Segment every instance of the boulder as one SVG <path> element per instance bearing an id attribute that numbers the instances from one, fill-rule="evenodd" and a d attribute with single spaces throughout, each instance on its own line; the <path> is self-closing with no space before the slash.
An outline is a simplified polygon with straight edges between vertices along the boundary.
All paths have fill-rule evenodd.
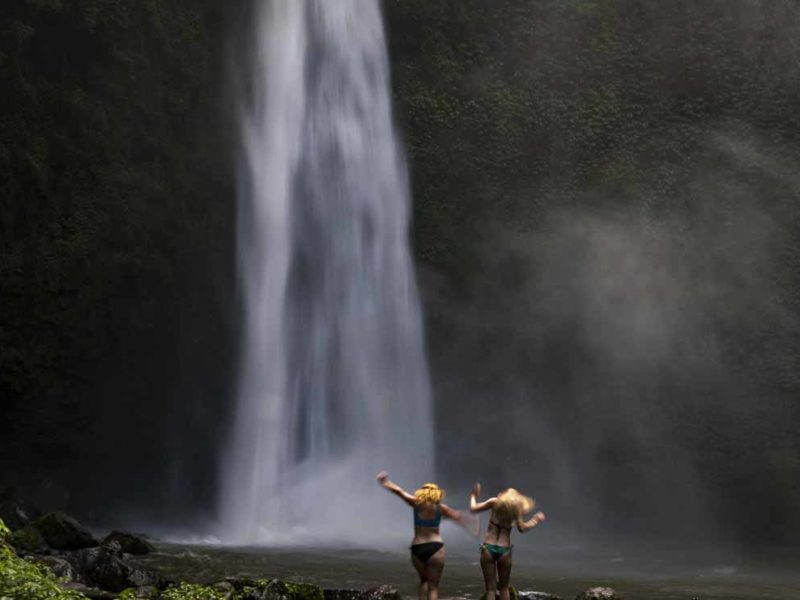
<path id="1" fill-rule="evenodd" d="M 118 542 L 124 553 L 136 555 L 145 555 L 156 550 L 151 544 L 141 537 L 128 533 L 117 531 L 113 531 L 102 540 L 102 545 L 105 545 L 113 541 Z"/>
<path id="2" fill-rule="evenodd" d="M 35 528 L 40 534 L 49 547 L 60 550 L 76 550 L 98 546 L 98 541 L 73 518 L 61 512 L 51 512 L 34 521 L 27 526 Z"/>
<path id="3" fill-rule="evenodd" d="M 623 600 L 621 595 L 611 588 L 605 587 L 595 587 L 584 591 L 576 596 L 575 600 Z"/>
<path id="4" fill-rule="evenodd" d="M 75 571 L 77 580 L 81 583 L 113 592 L 120 592 L 127 588 L 135 588 L 158 585 L 158 576 L 153 572 L 134 568 L 124 562 L 122 548 L 118 542 L 112 541 L 108 545 L 80 550 L 70 555 L 69 559 Z"/>
<path id="5" fill-rule="evenodd" d="M 39 563 L 46 565 L 58 578 L 66 582 L 70 582 L 75 581 L 76 577 L 74 569 L 72 565 L 68 560 L 54 556 L 37 556 L 33 559 Z"/>

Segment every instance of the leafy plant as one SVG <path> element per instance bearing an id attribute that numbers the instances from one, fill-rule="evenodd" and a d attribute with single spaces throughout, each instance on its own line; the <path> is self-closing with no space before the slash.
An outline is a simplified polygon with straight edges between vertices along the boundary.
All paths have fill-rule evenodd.
<path id="1" fill-rule="evenodd" d="M 18 557 L 6 540 L 10 532 L 1 519 L 0 521 L 0 600 L 80 600 L 86 598 L 83 594 L 70 590 L 66 590 L 59 586 L 57 578 L 48 567 Z"/>

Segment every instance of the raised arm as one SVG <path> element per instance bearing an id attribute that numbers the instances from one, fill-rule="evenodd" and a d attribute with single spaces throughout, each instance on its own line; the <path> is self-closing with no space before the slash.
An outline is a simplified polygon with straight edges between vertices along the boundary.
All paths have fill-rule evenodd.
<path id="1" fill-rule="evenodd" d="M 415 506 L 415 497 L 404 490 L 398 485 L 388 479 L 388 475 L 384 470 L 377 475 L 376 479 L 381 486 L 398 496 L 411 506 Z"/>
<path id="2" fill-rule="evenodd" d="M 519 532 L 523 533 L 529 530 L 537 525 L 541 522 L 545 520 L 545 514 L 540 511 L 535 513 L 532 518 L 527 521 L 525 521 L 521 515 L 517 521 L 517 527 Z"/>
<path id="3" fill-rule="evenodd" d="M 475 483 L 475 484 L 470 495 L 470 511 L 473 513 L 485 511 L 494 507 L 494 506 L 498 498 L 493 497 L 483 502 L 478 502 L 478 498 L 480 494 L 481 488 L 479 483 Z"/>
<path id="4" fill-rule="evenodd" d="M 452 508 L 447 505 L 440 503 L 441 512 L 444 517 L 458 522 L 462 520 L 464 516 L 462 512 Z"/>

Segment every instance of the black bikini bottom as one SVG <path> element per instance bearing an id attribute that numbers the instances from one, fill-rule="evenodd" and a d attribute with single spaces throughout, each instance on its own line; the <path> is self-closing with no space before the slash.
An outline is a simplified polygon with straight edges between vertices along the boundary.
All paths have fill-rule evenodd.
<path id="1" fill-rule="evenodd" d="M 430 558 L 442 548 L 444 547 L 444 543 L 440 542 L 429 542 L 425 543 L 410 545 L 411 554 L 424 563 L 427 563 Z"/>

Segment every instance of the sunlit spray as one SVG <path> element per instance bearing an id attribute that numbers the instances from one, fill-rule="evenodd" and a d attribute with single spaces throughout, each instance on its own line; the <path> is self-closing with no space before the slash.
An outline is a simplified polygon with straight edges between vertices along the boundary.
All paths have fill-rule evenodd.
<path id="1" fill-rule="evenodd" d="M 433 462 L 432 411 L 418 297 L 408 243 L 409 201 L 407 173 L 392 121 L 387 51 L 379 2 L 364 0 L 276 0 L 257 4 L 253 62 L 242 107 L 242 157 L 240 166 L 238 251 L 244 322 L 238 404 L 227 454 L 222 466 L 221 538 L 235 543 L 367 542 L 410 532 L 410 513 L 376 486 L 373 475 L 386 468 L 395 480 L 411 488 L 431 477 Z M 401 510 L 407 511 L 408 522 L 394 524 Z"/>

